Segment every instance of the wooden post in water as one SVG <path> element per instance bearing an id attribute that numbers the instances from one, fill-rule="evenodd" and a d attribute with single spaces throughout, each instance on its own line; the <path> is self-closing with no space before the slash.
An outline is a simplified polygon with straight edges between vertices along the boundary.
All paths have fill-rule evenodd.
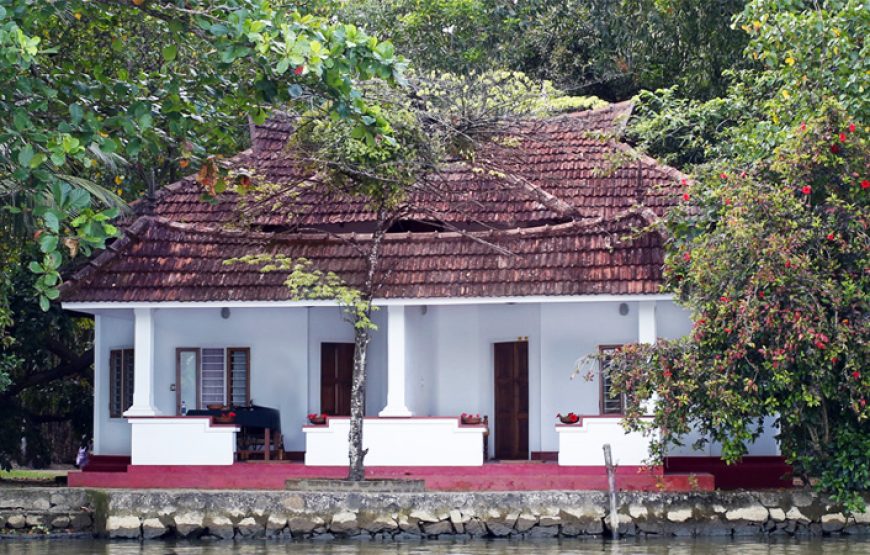
<path id="1" fill-rule="evenodd" d="M 609 518 L 613 539 L 619 539 L 619 520 L 617 512 L 617 500 L 615 474 L 615 467 L 612 461 L 611 444 L 604 444 L 603 447 L 605 463 L 607 473 L 610 504 L 610 512 Z"/>

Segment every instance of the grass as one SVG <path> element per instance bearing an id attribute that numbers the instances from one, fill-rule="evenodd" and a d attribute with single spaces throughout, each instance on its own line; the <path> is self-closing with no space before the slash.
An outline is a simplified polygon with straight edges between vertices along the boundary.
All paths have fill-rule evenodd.
<path id="1" fill-rule="evenodd" d="M 14 469 L 10 471 L 0 471 L 0 480 L 19 481 L 42 481 L 53 482 L 57 476 L 67 476 L 68 470 L 41 470 L 19 469 Z"/>

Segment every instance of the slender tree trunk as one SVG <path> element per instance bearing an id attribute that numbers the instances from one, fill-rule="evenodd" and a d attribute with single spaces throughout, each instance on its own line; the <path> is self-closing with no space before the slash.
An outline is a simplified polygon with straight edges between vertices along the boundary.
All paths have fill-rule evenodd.
<path id="1" fill-rule="evenodd" d="M 360 325 L 362 320 L 371 321 L 372 308 L 371 303 L 376 287 L 375 278 L 383 238 L 390 222 L 383 210 L 379 210 L 378 215 L 379 225 L 372 238 L 372 246 L 367 259 L 367 275 L 363 292 L 367 305 L 363 315 L 357 314 L 354 320 L 354 340 L 355 344 L 351 396 L 351 410 L 349 440 L 349 466 L 348 481 L 362 481 L 365 477 L 364 459 L 368 450 L 363 448 L 363 426 L 365 410 L 367 351 L 370 339 L 371 329 L 365 325 Z"/>
<path id="2" fill-rule="evenodd" d="M 357 481 L 363 481 L 365 476 L 364 459 L 368 450 L 363 448 L 363 421 L 365 413 L 367 349 L 370 338 L 370 331 L 366 328 L 356 327 L 354 337 L 355 347 L 351 394 L 351 406 L 349 440 L 349 467 L 348 480 Z"/>

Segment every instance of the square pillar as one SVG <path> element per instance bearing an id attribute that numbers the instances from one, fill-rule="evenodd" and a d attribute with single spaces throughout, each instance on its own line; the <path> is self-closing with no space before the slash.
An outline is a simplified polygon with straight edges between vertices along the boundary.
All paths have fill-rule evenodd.
<path id="1" fill-rule="evenodd" d="M 413 415 L 406 405 L 405 390 L 406 340 L 405 334 L 406 330 L 405 305 L 388 305 L 387 310 L 387 404 L 379 414 L 380 417 L 408 417 Z"/>
<path id="2" fill-rule="evenodd" d="M 155 380 L 154 373 L 154 326 L 153 309 L 147 308 L 135 308 L 134 313 L 134 384 L 133 405 L 123 414 L 128 417 L 155 416 L 161 415 L 154 403 Z"/>

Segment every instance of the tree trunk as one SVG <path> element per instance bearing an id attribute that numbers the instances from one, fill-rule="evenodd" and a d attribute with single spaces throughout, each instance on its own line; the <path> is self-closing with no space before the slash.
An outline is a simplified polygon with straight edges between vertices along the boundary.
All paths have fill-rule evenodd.
<path id="1" fill-rule="evenodd" d="M 370 331 L 366 328 L 356 327 L 354 337 L 355 344 L 351 396 L 351 404 L 349 442 L 349 469 L 348 480 L 355 481 L 363 481 L 365 476 L 364 459 L 368 449 L 363 449 L 363 419 L 365 414 L 367 349 L 370 337 Z"/>

